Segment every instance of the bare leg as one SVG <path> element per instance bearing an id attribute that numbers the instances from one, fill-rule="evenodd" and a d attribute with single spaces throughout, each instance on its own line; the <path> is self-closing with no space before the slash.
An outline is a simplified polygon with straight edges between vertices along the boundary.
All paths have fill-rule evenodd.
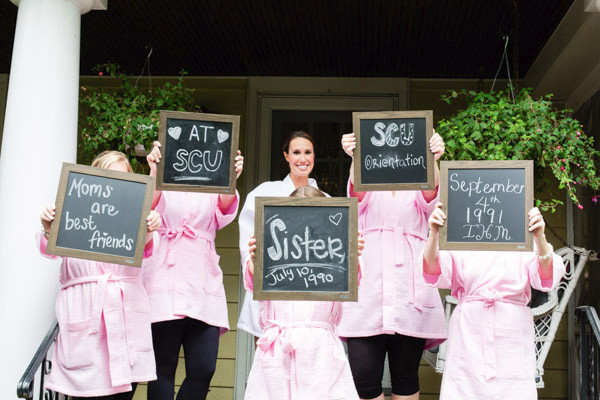
<path id="1" fill-rule="evenodd" d="M 375 398 L 371 399 L 362 399 L 362 398 L 359 400 L 385 400 L 385 397 L 383 393 L 381 395 Z"/>
<path id="2" fill-rule="evenodd" d="M 419 400 L 419 392 L 407 396 L 392 394 L 391 400 Z"/>

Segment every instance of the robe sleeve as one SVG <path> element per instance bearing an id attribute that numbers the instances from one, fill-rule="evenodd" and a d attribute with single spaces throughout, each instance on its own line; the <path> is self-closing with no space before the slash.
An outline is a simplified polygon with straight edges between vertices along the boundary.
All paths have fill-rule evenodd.
<path id="1" fill-rule="evenodd" d="M 357 286 L 360 287 L 360 283 L 362 279 L 363 274 L 362 271 L 361 263 L 362 255 L 358 257 L 358 267 L 357 265 L 358 273 Z"/>
<path id="2" fill-rule="evenodd" d="M 438 256 L 438 264 L 441 270 L 441 274 L 437 275 L 428 274 L 423 271 L 423 276 L 426 283 L 431 286 L 443 289 L 451 289 L 453 282 L 453 272 L 455 268 L 455 264 L 460 261 L 456 259 L 456 256 L 450 252 L 446 251 L 439 251 Z M 419 260 L 419 264 L 423 269 L 424 262 L 422 254 Z"/>
<path id="3" fill-rule="evenodd" d="M 358 213 L 359 215 L 364 212 L 371 200 L 372 194 L 374 192 L 367 191 L 364 196 L 362 200 L 358 202 Z M 349 178 L 347 185 L 347 196 L 350 197 L 351 190 L 352 191 L 354 191 L 354 187 Z"/>
<path id="4" fill-rule="evenodd" d="M 439 200 L 440 193 L 438 187 L 436 196 L 429 202 L 426 200 L 422 191 L 418 191 L 416 195 L 416 204 L 419 211 L 428 219 L 431 214 L 434 210 L 436 205 Z"/>
<path id="5" fill-rule="evenodd" d="M 565 267 L 562 258 L 553 252 L 552 259 L 552 279 L 541 279 L 539 269 L 540 267 L 538 259 L 534 254 L 528 259 L 526 259 L 526 265 L 529 277 L 529 282 L 533 288 L 542 291 L 549 291 L 557 285 L 559 284 L 565 272 Z"/>
<path id="6" fill-rule="evenodd" d="M 250 272 L 248 267 L 248 263 L 250 259 L 250 255 L 248 255 L 244 260 L 242 263 L 243 274 L 244 282 L 244 286 L 246 291 L 251 292 L 253 291 L 253 276 Z"/>
<path id="7" fill-rule="evenodd" d="M 152 256 L 154 249 L 154 241 L 157 240 L 158 234 L 155 232 L 153 232 L 153 236 L 151 241 L 150 242 L 148 247 L 145 246 L 144 248 L 143 255 L 143 259 L 146 259 Z"/>
<path id="8" fill-rule="evenodd" d="M 240 257 L 243 269 L 245 261 L 249 255 L 249 251 L 248 242 L 251 236 L 254 232 L 255 199 L 257 188 L 248 194 L 238 219 L 239 229 L 239 241 Z"/>
<path id="9" fill-rule="evenodd" d="M 235 196 L 235 200 L 228 210 L 223 212 L 218 205 L 218 194 L 215 194 L 216 199 L 215 212 L 215 216 L 217 224 L 217 230 L 221 229 L 230 223 L 234 220 L 237 214 L 239 203 L 239 194 L 236 189 Z"/>
<path id="10" fill-rule="evenodd" d="M 52 259 L 57 259 L 61 258 L 60 256 L 48 254 L 46 251 L 47 246 L 48 242 L 48 239 L 39 232 L 37 232 L 36 235 L 36 241 L 39 246 L 39 250 L 41 255 L 47 258 Z"/>

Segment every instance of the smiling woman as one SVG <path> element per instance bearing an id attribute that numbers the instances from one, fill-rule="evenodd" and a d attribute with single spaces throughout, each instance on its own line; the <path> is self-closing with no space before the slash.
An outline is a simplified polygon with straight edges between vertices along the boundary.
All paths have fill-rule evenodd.
<path id="1" fill-rule="evenodd" d="M 239 217 L 239 241 L 241 260 L 243 266 L 249 257 L 248 239 L 254 232 L 255 200 L 256 196 L 275 196 L 288 197 L 297 187 L 309 186 L 317 188 L 316 180 L 309 178 L 314 167 L 316 143 L 311 135 L 304 131 L 294 131 L 285 140 L 282 147 L 283 155 L 289 166 L 289 174 L 281 181 L 274 181 L 264 182 L 249 193 Z M 258 337 L 263 333 L 258 322 L 260 303 L 253 300 L 251 291 L 246 294 L 237 327 Z"/>

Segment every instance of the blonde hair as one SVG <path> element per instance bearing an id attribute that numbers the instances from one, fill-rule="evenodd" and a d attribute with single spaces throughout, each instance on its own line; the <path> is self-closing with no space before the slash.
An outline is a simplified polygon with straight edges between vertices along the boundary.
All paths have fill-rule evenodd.
<path id="1" fill-rule="evenodd" d="M 128 171 L 133 173 L 131 165 L 125 154 L 121 152 L 113 150 L 109 150 L 101 153 L 93 160 L 91 166 L 100 168 L 107 169 L 114 163 L 123 161 L 126 162 Z"/>
<path id="2" fill-rule="evenodd" d="M 326 197 L 326 196 L 322 191 L 311 186 L 303 186 L 296 188 L 290 195 L 290 197 Z"/>

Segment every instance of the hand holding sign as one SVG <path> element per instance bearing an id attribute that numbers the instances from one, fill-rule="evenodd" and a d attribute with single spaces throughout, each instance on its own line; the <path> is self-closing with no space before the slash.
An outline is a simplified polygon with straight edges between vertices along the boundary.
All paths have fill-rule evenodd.
<path id="1" fill-rule="evenodd" d="M 160 214 L 153 210 L 151 210 L 150 213 L 146 219 L 147 221 L 147 231 L 148 233 L 152 233 L 160 228 L 161 224 L 161 219 Z"/>
<path id="2" fill-rule="evenodd" d="M 51 228 L 52 221 L 54 220 L 56 207 L 55 205 L 48 205 L 47 207 L 43 209 L 40 215 L 40 217 L 43 229 L 44 236 L 48 236 Z"/>
<path id="3" fill-rule="evenodd" d="M 429 147 L 430 151 L 434 154 L 434 159 L 435 161 L 439 160 L 444 153 L 445 151 L 445 145 L 443 140 L 441 136 L 434 130 L 433 135 L 429 141 Z"/>
<path id="4" fill-rule="evenodd" d="M 529 231 L 533 233 L 535 238 L 539 238 L 544 235 L 545 226 L 545 222 L 538 208 L 535 207 L 530 210 L 528 214 L 529 222 Z"/>
<path id="5" fill-rule="evenodd" d="M 244 158 L 242 155 L 240 150 L 237 150 L 237 155 L 235 158 L 235 162 L 236 180 L 240 176 L 243 170 Z"/>
<path id="6" fill-rule="evenodd" d="M 439 202 L 434 206 L 436 207 L 430 216 L 428 221 L 431 233 L 435 235 L 439 234 L 439 229 L 444 226 L 446 215 L 442 209 L 443 203 Z"/>
<path id="7" fill-rule="evenodd" d="M 356 138 L 354 133 L 343 134 L 341 141 L 341 144 L 343 149 L 346 154 L 353 158 L 354 156 L 354 150 L 356 147 Z"/>
<path id="8" fill-rule="evenodd" d="M 151 151 L 146 157 L 150 170 L 150 176 L 156 176 L 157 166 L 158 162 L 159 163 L 162 156 L 160 151 L 161 143 L 158 141 L 154 141 L 153 145 L 153 149 Z"/>

